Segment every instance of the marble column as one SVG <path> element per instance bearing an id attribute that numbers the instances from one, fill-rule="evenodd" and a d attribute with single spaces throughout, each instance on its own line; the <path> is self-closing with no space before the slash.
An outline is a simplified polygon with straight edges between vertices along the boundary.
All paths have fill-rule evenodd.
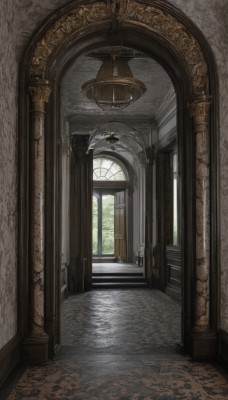
<path id="1" fill-rule="evenodd" d="M 31 130 L 30 153 L 30 244 L 30 261 L 31 265 L 30 276 L 30 317 L 28 335 L 24 342 L 24 358 L 34 362 L 45 362 L 48 357 L 48 336 L 45 331 L 44 322 L 44 229 L 44 212 L 45 184 L 45 159 L 44 142 L 45 130 L 44 126 L 45 116 L 45 105 L 48 101 L 51 90 L 47 81 L 38 81 L 30 82 L 28 89 L 31 97 Z"/>
<path id="2" fill-rule="evenodd" d="M 208 120 L 208 116 L 211 100 L 210 96 L 203 95 L 194 99 L 188 106 L 190 115 L 193 116 L 194 130 L 196 137 L 195 144 L 195 182 L 196 186 L 195 211 L 196 242 L 195 277 L 194 321 L 193 330 L 193 355 L 199 358 L 208 355 L 214 351 L 213 335 L 210 331 L 210 240 L 210 154 L 209 143 Z"/>

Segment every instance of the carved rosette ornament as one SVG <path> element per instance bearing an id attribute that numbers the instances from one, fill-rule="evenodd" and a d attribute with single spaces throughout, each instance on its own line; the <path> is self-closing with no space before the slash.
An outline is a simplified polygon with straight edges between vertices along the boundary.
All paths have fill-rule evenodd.
<path id="1" fill-rule="evenodd" d="M 55 20 L 50 27 L 39 40 L 35 48 L 31 57 L 29 72 L 30 79 L 36 77 L 43 79 L 48 79 L 49 68 L 58 53 L 70 43 L 78 37 L 82 37 L 86 32 L 86 28 L 92 29 L 92 26 L 101 25 L 109 27 L 118 26 L 133 26 L 137 29 L 141 27 L 157 35 L 167 42 L 170 48 L 184 64 L 192 81 L 192 85 L 194 94 L 199 94 L 208 91 L 208 87 L 207 64 L 202 51 L 196 39 L 189 31 L 182 22 L 178 20 L 168 12 L 161 9 L 160 5 L 147 5 L 134 0 L 108 0 L 106 1 L 96 1 L 83 5 L 74 4 L 68 13 Z"/>
<path id="2" fill-rule="evenodd" d="M 189 113 L 193 118 L 196 137 L 195 174 L 196 172 L 196 263 L 195 272 L 196 280 L 195 319 L 195 329 L 200 330 L 209 330 L 209 310 L 210 294 L 209 290 L 210 284 L 210 203 L 210 185 L 209 156 L 208 121 L 208 114 L 211 101 L 211 97 L 209 96 L 203 95 L 197 98 L 196 98 L 188 105 Z"/>

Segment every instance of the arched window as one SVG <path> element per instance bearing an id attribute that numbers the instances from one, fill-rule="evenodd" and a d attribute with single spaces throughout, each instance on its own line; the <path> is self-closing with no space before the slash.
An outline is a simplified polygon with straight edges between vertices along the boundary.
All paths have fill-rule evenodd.
<path id="1" fill-rule="evenodd" d="M 115 160 L 115 161 L 111 158 L 105 157 L 101 157 L 99 158 L 95 158 L 93 161 L 93 180 L 96 181 L 126 181 L 127 179 L 127 173 L 124 168 L 120 163 Z"/>

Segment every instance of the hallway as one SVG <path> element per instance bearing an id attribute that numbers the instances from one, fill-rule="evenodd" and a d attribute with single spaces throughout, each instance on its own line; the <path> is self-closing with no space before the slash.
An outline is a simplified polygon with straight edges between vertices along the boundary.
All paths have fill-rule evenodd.
<path id="1" fill-rule="evenodd" d="M 206 400 L 213 399 L 222 400 L 228 398 L 228 386 L 227 377 L 211 363 L 205 363 L 193 362 L 186 357 L 175 353 L 175 344 L 180 338 L 180 306 L 162 292 L 147 289 L 139 290 L 97 290 L 69 297 L 62 306 L 62 345 L 54 360 L 45 366 L 21 368 L 6 391 L 0 395 L 1 400 L 7 399 L 12 400 L 45 400 L 107 400 L 111 399 L 122 400 L 173 400 L 177 399 L 186 400 Z"/>

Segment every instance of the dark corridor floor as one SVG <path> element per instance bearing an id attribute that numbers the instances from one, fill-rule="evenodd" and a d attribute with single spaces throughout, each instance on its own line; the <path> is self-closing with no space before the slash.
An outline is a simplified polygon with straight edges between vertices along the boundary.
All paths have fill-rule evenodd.
<path id="1" fill-rule="evenodd" d="M 86 354 L 112 354 L 116 355 L 129 354 L 151 354 L 163 352 L 174 352 L 175 343 L 180 340 L 180 306 L 170 299 L 163 292 L 152 290 L 130 289 L 132 290 L 99 290 L 89 292 L 76 296 L 68 298 L 63 305 L 62 312 L 62 345 L 74 345 L 74 352 Z"/>
<path id="2" fill-rule="evenodd" d="M 21 371 L 12 383 L 8 394 L 0 395 L 0 399 L 18 400 L 68 400 L 171 400 L 204 400 L 215 399 L 219 400 L 228 399 L 228 384 L 227 377 L 220 372 L 213 364 L 194 362 L 175 352 L 175 344 L 180 338 L 180 306 L 164 294 L 154 290 L 144 289 L 142 290 L 107 290 L 93 291 L 70 297 L 65 302 L 62 309 L 62 346 L 55 360 L 43 367 L 28 367 Z"/>

